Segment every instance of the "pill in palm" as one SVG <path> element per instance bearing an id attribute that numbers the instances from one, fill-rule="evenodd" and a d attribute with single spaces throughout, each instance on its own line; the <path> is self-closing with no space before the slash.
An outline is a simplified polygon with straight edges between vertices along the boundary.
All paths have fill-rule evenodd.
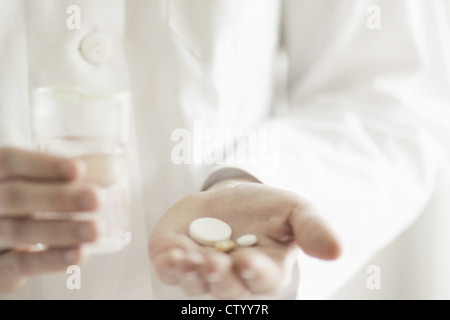
<path id="1" fill-rule="evenodd" d="M 255 245 L 257 243 L 257 239 L 256 235 L 252 234 L 247 234 L 240 236 L 236 241 L 236 243 L 240 246 L 242 246 L 247 247 Z"/>
<path id="2" fill-rule="evenodd" d="M 199 243 L 205 245 L 214 245 L 218 242 L 228 240 L 230 239 L 232 232 L 231 227 L 225 222 L 216 218 L 204 217 L 192 221 L 189 227 L 189 233 L 190 237 Z"/>
<path id="3" fill-rule="evenodd" d="M 228 252 L 234 249 L 235 245 L 235 243 L 231 240 L 226 240 L 222 241 L 216 242 L 214 246 L 216 250 L 223 252 Z"/>

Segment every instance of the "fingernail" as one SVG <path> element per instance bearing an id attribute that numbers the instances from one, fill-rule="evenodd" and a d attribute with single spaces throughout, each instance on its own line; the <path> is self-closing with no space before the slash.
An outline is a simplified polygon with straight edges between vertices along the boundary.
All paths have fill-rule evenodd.
<path id="1" fill-rule="evenodd" d="M 81 205 L 82 209 L 93 209 L 96 207 L 97 203 L 97 197 L 92 192 L 86 191 L 79 196 L 78 200 L 80 205 Z"/>
<path id="2" fill-rule="evenodd" d="M 99 214 L 95 213 L 86 213 L 88 214 L 84 214 L 85 217 L 82 218 L 85 220 L 91 221 L 94 223 L 93 228 L 97 233 L 99 237 L 100 237 L 106 234 L 107 232 L 107 227 L 105 222 L 101 220 L 101 218 Z M 83 215 L 81 212 L 79 215 Z"/>
<path id="3" fill-rule="evenodd" d="M 63 258 L 65 262 L 66 263 L 72 265 L 70 264 L 75 264 L 77 261 L 78 256 L 77 252 L 78 251 L 73 249 L 65 252 Z"/>
<path id="4" fill-rule="evenodd" d="M 63 161 L 59 163 L 59 171 L 62 176 L 69 179 L 74 177 L 76 172 L 75 171 L 74 166 L 68 161 Z"/>
<path id="5" fill-rule="evenodd" d="M 181 249 L 177 248 L 174 248 L 170 249 L 169 253 L 171 257 L 174 261 L 179 261 L 183 259 L 184 259 L 185 255 L 184 251 Z"/>
<path id="6" fill-rule="evenodd" d="M 97 227 L 100 238 L 101 237 L 105 235 L 107 231 L 107 228 L 105 223 L 101 221 L 97 221 Z"/>
<path id="7" fill-rule="evenodd" d="M 255 278 L 255 272 L 253 270 L 249 269 L 246 269 L 242 270 L 240 274 L 243 279 L 247 280 L 251 280 Z"/>
<path id="8" fill-rule="evenodd" d="M 84 241 L 89 241 L 94 239 L 95 237 L 95 231 L 92 225 L 88 223 L 84 223 L 80 225 L 79 225 L 77 229 L 77 234 L 80 239 Z"/>

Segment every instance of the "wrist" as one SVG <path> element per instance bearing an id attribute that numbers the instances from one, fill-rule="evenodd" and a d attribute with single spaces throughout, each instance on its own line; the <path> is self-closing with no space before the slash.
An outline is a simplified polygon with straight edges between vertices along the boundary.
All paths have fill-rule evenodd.
<path id="1" fill-rule="evenodd" d="M 245 171 L 238 168 L 233 168 L 227 167 L 215 171 L 210 174 L 203 184 L 201 191 L 211 190 L 226 187 L 232 187 L 238 184 L 247 183 L 263 183 L 252 175 Z"/>
<path id="2" fill-rule="evenodd" d="M 217 189 L 231 188 L 235 186 L 240 184 L 251 183 L 260 183 L 258 180 L 249 178 L 230 178 L 232 179 L 227 179 L 220 181 L 217 182 L 209 186 L 210 187 L 204 191 L 218 190 Z"/>

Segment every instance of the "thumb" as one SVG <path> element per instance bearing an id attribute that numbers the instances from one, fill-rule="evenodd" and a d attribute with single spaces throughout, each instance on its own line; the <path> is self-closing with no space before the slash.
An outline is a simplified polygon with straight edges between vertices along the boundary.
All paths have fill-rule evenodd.
<path id="1" fill-rule="evenodd" d="M 335 260 L 341 255 L 341 247 L 337 238 L 330 228 L 327 225 L 324 220 L 320 218 L 315 209 L 309 205 L 300 205 L 300 204 L 293 207 L 289 219 L 289 223 L 292 229 L 296 243 L 307 255 L 325 260 Z"/>

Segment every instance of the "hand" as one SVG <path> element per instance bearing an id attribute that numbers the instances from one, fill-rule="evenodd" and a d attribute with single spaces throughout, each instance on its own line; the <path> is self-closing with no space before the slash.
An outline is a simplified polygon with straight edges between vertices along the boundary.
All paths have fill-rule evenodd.
<path id="1" fill-rule="evenodd" d="M 328 260 L 335 259 L 340 255 L 340 246 L 334 235 L 316 213 L 313 207 L 296 194 L 257 183 L 228 180 L 215 185 L 209 190 L 191 195 L 179 201 L 168 210 L 157 224 L 149 240 L 149 255 L 159 277 L 166 284 L 181 286 L 190 295 L 210 294 L 214 297 L 222 299 L 244 298 L 251 294 L 275 294 L 288 285 L 299 248 L 312 257 Z M 232 239 L 236 240 L 238 236 L 249 233 L 257 234 L 258 242 L 256 246 L 247 248 L 237 247 L 229 253 L 222 253 L 211 247 L 199 245 L 187 235 L 190 222 L 200 217 L 215 217 L 227 222 L 233 229 Z"/>
<path id="2" fill-rule="evenodd" d="M 64 158 L 10 148 L 0 148 L 0 294 L 13 292 L 19 289 L 28 277 L 39 275 L 45 273 L 65 270 L 68 266 L 81 263 L 83 259 L 80 244 L 95 241 L 99 235 L 98 225 L 91 221 L 57 220 L 37 219 L 33 213 L 41 211 L 46 212 L 78 212 L 95 210 L 99 205 L 99 199 L 95 188 L 82 182 L 83 172 L 83 166 L 80 162 Z M 44 250 L 37 251 L 32 249 L 39 243 L 44 245 Z"/>

